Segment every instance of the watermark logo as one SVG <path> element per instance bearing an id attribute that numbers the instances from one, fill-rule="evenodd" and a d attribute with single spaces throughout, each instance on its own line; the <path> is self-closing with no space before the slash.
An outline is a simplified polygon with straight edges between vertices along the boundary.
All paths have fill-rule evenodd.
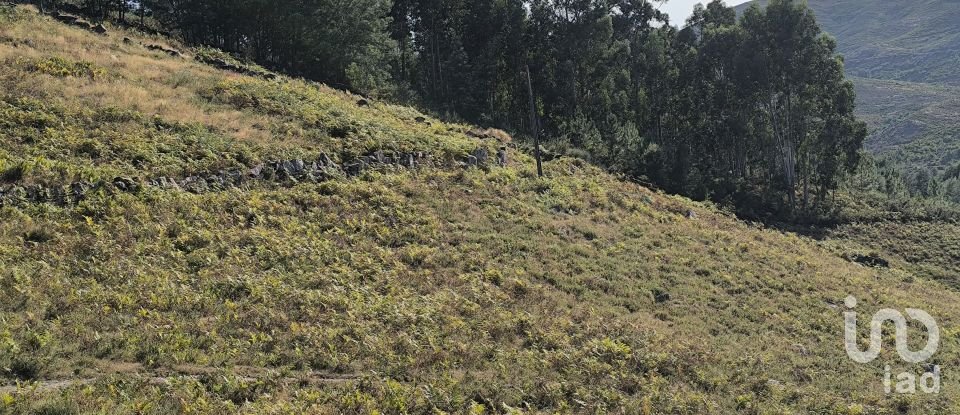
<path id="1" fill-rule="evenodd" d="M 903 313 L 892 309 L 882 309 L 875 313 L 870 322 L 870 342 L 866 351 L 861 350 L 857 343 L 858 336 L 857 331 L 858 313 L 854 310 L 857 306 L 856 297 L 850 296 L 845 299 L 845 304 L 849 311 L 844 312 L 845 349 L 848 355 L 853 361 L 863 364 L 870 363 L 879 357 L 882 349 L 882 330 L 885 323 L 890 322 L 894 323 L 896 350 L 903 361 L 910 363 L 921 363 L 931 358 L 938 350 L 940 342 L 939 326 L 931 315 L 922 310 L 907 308 L 906 313 L 911 319 L 919 322 L 926 328 L 927 340 L 925 347 L 918 351 L 911 350 L 908 344 L 908 322 Z M 932 369 L 921 375 L 919 386 L 924 393 L 939 393 L 940 385 L 940 366 L 932 366 Z M 902 373 L 897 376 L 896 393 L 915 393 L 917 389 L 916 375 L 910 373 Z M 892 393 L 890 365 L 885 368 L 884 387 L 886 393 Z"/>

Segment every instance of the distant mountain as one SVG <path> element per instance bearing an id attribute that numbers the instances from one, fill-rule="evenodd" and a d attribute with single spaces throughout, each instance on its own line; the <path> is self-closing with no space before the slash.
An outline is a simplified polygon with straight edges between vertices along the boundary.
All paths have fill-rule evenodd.
<path id="1" fill-rule="evenodd" d="M 859 114 L 872 126 L 867 145 L 868 149 L 891 157 L 909 166 L 940 170 L 960 162 L 960 0 L 928 0 L 906 1 L 874 0 L 809 0 L 808 4 L 815 12 L 821 27 L 837 39 L 839 51 L 844 55 L 848 73 L 857 85 Z M 741 13 L 753 3 L 746 3 L 735 8 Z M 768 0 L 757 0 L 762 7 Z"/>
<path id="2" fill-rule="evenodd" d="M 960 0 L 927 0 L 905 1 L 877 0 L 809 0 L 808 4 L 816 13 L 819 22 L 826 31 L 837 38 L 839 49 L 845 56 L 849 74 L 858 77 L 952 84 L 960 86 L 960 25 Z M 753 3 L 746 3 L 736 7 L 741 12 Z M 764 6 L 768 0 L 757 0 Z"/>

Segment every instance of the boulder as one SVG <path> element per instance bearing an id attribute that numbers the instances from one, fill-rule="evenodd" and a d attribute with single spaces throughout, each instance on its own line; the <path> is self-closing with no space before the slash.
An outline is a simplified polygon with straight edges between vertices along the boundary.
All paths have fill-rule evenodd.
<path id="1" fill-rule="evenodd" d="M 481 147 L 474 150 L 471 154 L 476 160 L 476 164 L 481 165 L 485 165 L 489 156 L 489 152 L 485 147 Z"/>
<path id="2" fill-rule="evenodd" d="M 190 176 L 181 181 L 181 186 L 187 191 L 196 194 L 203 193 L 208 190 L 208 186 L 206 180 L 196 176 Z"/>
<path id="3" fill-rule="evenodd" d="M 86 199 L 86 194 L 91 187 L 91 184 L 84 182 L 75 182 L 70 185 L 70 189 L 69 193 L 73 203 L 78 203 Z"/>
<path id="4" fill-rule="evenodd" d="M 50 188 L 49 189 L 49 202 L 54 204 L 57 206 L 65 206 L 68 202 L 66 192 L 62 186 L 55 186 Z"/>
<path id="5" fill-rule="evenodd" d="M 134 178 L 126 177 L 117 177 L 113 179 L 112 183 L 114 187 L 123 192 L 135 192 L 139 190 L 139 185 Z"/>
<path id="6" fill-rule="evenodd" d="M 301 159 L 296 159 L 291 161 L 291 162 L 293 169 L 294 174 L 301 174 L 305 171 L 306 167 L 305 162 Z"/>
<path id="7" fill-rule="evenodd" d="M 258 179 L 263 177 L 264 168 L 264 164 L 261 163 L 253 167 L 248 170 L 247 175 L 252 178 L 258 178 Z"/>
<path id="8" fill-rule="evenodd" d="M 875 253 L 865 254 L 855 253 L 847 255 L 847 259 L 851 261 L 868 267 L 881 268 L 889 268 L 890 265 L 889 261 L 881 257 Z"/>
<path id="9" fill-rule="evenodd" d="M 353 163 L 345 165 L 345 171 L 347 175 L 352 176 L 356 176 L 360 174 L 364 168 L 363 164 L 358 162 L 359 163 Z"/>

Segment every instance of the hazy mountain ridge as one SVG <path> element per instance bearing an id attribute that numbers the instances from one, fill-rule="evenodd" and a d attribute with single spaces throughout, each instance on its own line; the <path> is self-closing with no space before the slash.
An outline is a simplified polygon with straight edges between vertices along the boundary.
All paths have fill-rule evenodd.
<path id="1" fill-rule="evenodd" d="M 960 130 L 960 102 L 957 92 L 960 79 L 960 0 L 945 1 L 889 2 L 874 0 L 842 1 L 810 0 L 809 5 L 814 10 L 823 29 L 837 39 L 839 51 L 844 55 L 848 74 L 854 78 L 858 95 L 858 114 L 869 123 L 871 134 L 867 141 L 867 148 L 874 152 L 887 155 L 911 168 L 927 168 L 938 171 L 955 165 L 960 158 L 960 141 L 956 138 Z M 741 14 L 752 2 L 735 7 Z M 762 0 L 758 4 L 765 5 L 768 1 Z"/>

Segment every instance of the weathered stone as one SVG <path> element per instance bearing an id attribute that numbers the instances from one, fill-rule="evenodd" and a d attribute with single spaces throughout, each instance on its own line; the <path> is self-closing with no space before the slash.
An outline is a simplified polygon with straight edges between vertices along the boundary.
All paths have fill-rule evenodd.
<path id="1" fill-rule="evenodd" d="M 67 200 L 66 193 L 62 186 L 54 186 L 49 189 L 50 202 L 58 206 L 63 206 L 67 204 Z"/>
<path id="2" fill-rule="evenodd" d="M 350 163 L 352 164 L 347 164 L 345 167 L 346 173 L 350 176 L 354 176 L 358 175 L 362 172 L 363 168 L 363 167 L 362 163 Z"/>
<path id="3" fill-rule="evenodd" d="M 14 205 L 18 205 L 26 202 L 27 198 L 27 192 L 23 187 L 19 186 L 13 186 L 6 191 L 6 198 L 9 204 Z"/>
<path id="4" fill-rule="evenodd" d="M 102 25 L 104 24 L 96 24 L 98 25 L 92 27 L 91 30 L 96 33 L 101 34 L 105 34 L 107 33 L 107 29 Z"/>
<path id="5" fill-rule="evenodd" d="M 176 180 L 171 177 L 162 177 L 157 181 L 161 189 L 180 190 L 180 185 L 178 185 Z"/>
<path id="6" fill-rule="evenodd" d="M 49 200 L 49 196 L 45 187 L 41 185 L 30 185 L 25 188 L 26 194 L 26 200 L 31 202 L 40 203 L 44 203 Z"/>
<path id="7" fill-rule="evenodd" d="M 57 20 L 64 23 L 71 24 L 77 21 L 78 17 L 74 16 L 61 14 L 57 13 L 53 13 L 52 17 Z"/>
<path id="8" fill-rule="evenodd" d="M 336 167 L 336 165 L 332 159 L 325 153 L 322 153 L 319 158 L 318 161 L 321 166 L 328 167 Z"/>
<path id="9" fill-rule="evenodd" d="M 296 174 L 300 174 L 304 172 L 305 170 L 305 162 L 300 159 L 296 159 L 291 161 L 291 163 L 293 167 L 293 172 Z"/>
<path id="10" fill-rule="evenodd" d="M 466 164 L 469 166 L 477 166 L 478 162 L 478 158 L 473 155 L 468 155 L 466 160 Z"/>
<path id="11" fill-rule="evenodd" d="M 241 171 L 236 169 L 228 170 L 224 175 L 225 182 L 229 187 L 240 186 L 243 182 L 243 175 Z"/>
<path id="12" fill-rule="evenodd" d="M 261 178 L 263 174 L 264 168 L 264 163 L 263 165 L 262 163 L 255 166 L 248 170 L 248 176 L 254 178 Z"/>
<path id="13" fill-rule="evenodd" d="M 508 161 L 506 147 L 500 147 L 497 152 L 497 162 L 500 167 L 506 167 L 508 163 Z"/>
<path id="14" fill-rule="evenodd" d="M 189 176 L 182 181 L 181 184 L 182 187 L 189 192 L 197 194 L 205 192 L 208 190 L 208 186 L 206 180 L 196 176 Z"/>
<path id="15" fill-rule="evenodd" d="M 476 159 L 476 164 L 481 165 L 485 165 L 489 156 L 489 152 L 485 147 L 480 147 L 475 150 L 471 155 Z"/>
<path id="16" fill-rule="evenodd" d="M 370 103 L 365 99 L 360 99 L 357 101 L 357 105 L 361 107 L 366 107 L 370 105 Z"/>
<path id="17" fill-rule="evenodd" d="M 70 185 L 70 195 L 73 203 L 78 203 L 81 201 L 85 200 L 87 191 L 90 189 L 91 185 L 85 182 L 75 182 Z"/>
<path id="18" fill-rule="evenodd" d="M 114 187 L 123 192 L 135 192 L 139 190 L 139 186 L 137 182 L 134 178 L 124 177 L 117 177 L 113 179 L 112 183 Z"/>

